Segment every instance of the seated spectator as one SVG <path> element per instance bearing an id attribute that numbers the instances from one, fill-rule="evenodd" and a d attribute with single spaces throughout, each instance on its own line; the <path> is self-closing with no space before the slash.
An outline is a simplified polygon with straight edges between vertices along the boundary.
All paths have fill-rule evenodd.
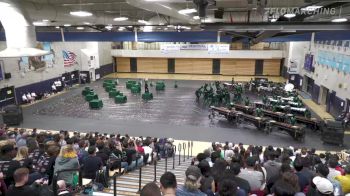
<path id="1" fill-rule="evenodd" d="M 233 180 L 229 179 L 225 179 L 219 182 L 218 192 L 214 195 L 217 196 L 244 196 L 246 195 L 244 191 L 239 189 L 238 188 L 236 184 Z"/>
<path id="2" fill-rule="evenodd" d="M 100 158 L 102 160 L 103 166 L 106 166 L 107 164 L 108 158 L 109 160 L 110 153 L 109 149 L 106 148 L 104 142 L 102 140 L 98 140 L 96 143 L 96 148 L 97 146 L 98 152 L 97 151 L 96 156 Z"/>
<path id="3" fill-rule="evenodd" d="M 54 169 L 55 161 L 60 151 L 60 148 L 56 145 L 50 145 L 47 149 L 45 153 L 40 157 L 35 168 L 37 172 L 38 172 L 43 176 L 48 176 L 49 182 L 49 184 L 51 184 L 54 172 Z"/>
<path id="4" fill-rule="evenodd" d="M 13 177 L 13 173 L 14 173 L 16 169 L 20 168 L 20 163 L 17 161 L 12 159 L 15 158 L 17 152 L 16 151 L 13 144 L 7 144 L 3 146 L 1 148 L 1 155 L 2 155 L 0 159 L 0 170 L 3 174 L 3 178 L 5 183 L 7 186 L 7 187 L 14 182 Z"/>
<path id="5" fill-rule="evenodd" d="M 14 172 L 13 177 L 15 181 L 15 185 L 10 186 L 6 194 L 8 196 L 29 196 L 27 195 L 34 196 L 40 196 L 40 194 L 41 190 L 45 188 L 48 189 L 47 184 L 48 182 L 41 179 L 36 181 L 31 185 L 26 185 L 28 181 L 29 177 L 29 170 L 26 168 L 19 168 Z"/>
<path id="6" fill-rule="evenodd" d="M 342 189 L 344 194 L 349 194 L 350 192 L 350 165 L 348 164 L 345 168 L 345 175 L 343 176 L 336 176 L 335 179 L 340 182 Z"/>
<path id="7" fill-rule="evenodd" d="M 31 103 L 36 99 L 31 96 L 31 93 L 28 92 L 26 96 L 27 96 L 28 101 Z"/>
<path id="8" fill-rule="evenodd" d="M 72 146 L 71 145 L 67 145 L 62 147 L 60 153 L 56 159 L 54 169 L 54 173 L 58 173 L 60 171 L 70 169 L 79 169 L 79 164 L 78 160 L 77 155 Z M 60 172 L 58 176 L 58 180 L 63 180 L 68 184 L 73 184 L 73 176 L 75 172 Z"/>
<path id="9" fill-rule="evenodd" d="M 293 164 L 296 171 L 296 175 L 298 176 L 299 185 L 300 187 L 300 191 L 303 192 L 305 188 L 309 185 L 309 181 L 307 177 L 306 175 L 305 177 L 305 174 L 301 172 L 303 168 L 303 166 L 301 160 L 298 158 L 296 158 Z"/>
<path id="10" fill-rule="evenodd" d="M 327 196 L 332 196 L 334 195 L 334 191 L 333 184 L 326 178 L 318 176 L 317 176 L 313 178 L 312 182 L 312 186 L 314 186 L 316 190 L 316 195 Z"/>
<path id="11" fill-rule="evenodd" d="M 268 189 L 270 189 L 277 180 L 279 176 L 280 173 L 281 163 L 279 163 L 276 161 L 275 160 L 275 153 L 277 152 L 269 152 L 267 155 L 267 157 L 268 161 L 263 164 L 263 166 L 266 170 L 266 181 Z"/>
<path id="12" fill-rule="evenodd" d="M 28 169 L 30 173 L 33 171 L 33 164 L 32 159 L 29 158 L 28 148 L 26 147 L 22 147 L 18 148 L 17 154 L 15 158 L 13 159 L 19 162 L 21 167 L 24 167 Z"/>
<path id="13" fill-rule="evenodd" d="M 256 162 L 256 158 L 252 157 L 248 157 L 246 161 L 247 166 L 245 169 L 241 170 L 240 174 L 238 176 L 248 181 L 252 191 L 257 191 L 261 190 L 265 180 L 264 181 L 264 176 L 262 172 L 255 170 Z"/>
<path id="14" fill-rule="evenodd" d="M 295 190 L 293 186 L 290 184 L 284 181 L 277 181 L 275 184 L 273 190 L 272 188 L 273 194 L 273 196 L 293 196 L 297 195 Z"/>
<path id="15" fill-rule="evenodd" d="M 185 178 L 185 182 L 183 186 L 179 186 L 176 191 L 176 196 L 205 196 L 207 195 L 199 190 L 200 187 L 201 173 L 200 169 L 196 166 L 189 166 L 186 171 L 185 173 L 186 177 Z"/>
<path id="16" fill-rule="evenodd" d="M 22 95 L 22 102 L 25 104 L 29 103 L 29 101 L 25 93 Z"/>
<path id="17" fill-rule="evenodd" d="M 167 196 L 175 196 L 176 194 L 177 182 L 176 177 L 173 173 L 169 172 L 166 172 L 161 176 L 160 181 L 160 189 L 162 193 L 162 195 Z"/>
<path id="18" fill-rule="evenodd" d="M 54 83 L 51 87 L 51 89 L 53 93 L 57 93 L 57 89 Z"/>
<path id="19" fill-rule="evenodd" d="M 329 168 L 323 164 L 319 164 L 318 166 L 317 164 L 316 171 L 316 175 L 321 176 L 319 177 L 327 178 L 327 177 L 329 174 Z M 334 196 L 339 196 L 343 195 L 342 188 L 340 184 L 337 180 L 333 179 L 329 179 L 333 185 L 334 191 Z"/>
<path id="20" fill-rule="evenodd" d="M 142 189 L 140 195 L 141 196 L 161 196 L 161 193 L 159 188 L 157 184 L 153 182 L 146 184 Z"/>
<path id="21" fill-rule="evenodd" d="M 88 156 L 88 152 L 85 149 L 87 146 L 86 140 L 80 140 L 79 143 L 79 149 L 77 155 L 78 153 L 78 157 L 79 163 L 82 163 L 87 156 Z"/>
<path id="22" fill-rule="evenodd" d="M 90 146 L 88 150 L 88 157 L 85 158 L 82 165 L 82 172 L 83 178 L 91 179 L 95 179 L 96 177 L 96 173 L 101 169 L 102 169 L 103 164 L 101 158 L 96 156 L 96 150 L 95 146 Z"/>
<path id="23" fill-rule="evenodd" d="M 214 193 L 215 191 L 215 184 L 213 176 L 211 174 L 211 169 L 209 164 L 206 160 L 202 160 L 198 165 L 199 170 L 200 169 L 202 176 L 200 183 L 201 184 L 200 189 L 202 192 L 208 194 L 206 195 L 210 195 Z"/>
<path id="24" fill-rule="evenodd" d="M 33 92 L 32 91 L 31 96 L 33 99 L 33 100 L 37 100 L 37 96 L 35 92 Z"/>
<path id="25" fill-rule="evenodd" d="M 235 162 L 230 165 L 230 169 L 232 172 L 234 176 L 231 176 L 230 178 L 235 181 L 237 185 L 239 188 L 244 190 L 247 194 L 250 193 L 251 189 L 251 188 L 248 181 L 242 178 L 238 177 L 241 169 L 241 167 L 239 163 Z"/>
<path id="26" fill-rule="evenodd" d="M 341 172 L 337 170 L 336 171 L 337 164 L 338 166 L 338 162 L 333 156 L 328 162 L 329 173 L 327 177 L 330 180 L 332 180 L 337 176 L 341 175 Z"/>

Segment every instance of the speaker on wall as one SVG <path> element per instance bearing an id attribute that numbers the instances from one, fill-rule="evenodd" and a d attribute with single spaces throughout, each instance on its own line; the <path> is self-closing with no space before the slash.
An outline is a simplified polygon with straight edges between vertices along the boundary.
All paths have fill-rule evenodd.
<path id="1" fill-rule="evenodd" d="M 6 79 L 10 79 L 11 77 L 11 73 L 6 73 L 4 74 L 5 78 Z"/>

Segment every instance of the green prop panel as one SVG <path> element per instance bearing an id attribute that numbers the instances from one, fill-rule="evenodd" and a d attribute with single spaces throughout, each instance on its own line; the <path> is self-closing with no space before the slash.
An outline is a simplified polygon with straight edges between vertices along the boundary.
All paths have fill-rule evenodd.
<path id="1" fill-rule="evenodd" d="M 113 90 L 115 91 L 109 91 L 109 98 L 113 98 L 117 96 L 118 95 L 120 95 L 120 91 Z"/>
<path id="2" fill-rule="evenodd" d="M 127 81 L 126 83 L 126 87 L 127 89 L 131 89 L 132 86 L 136 84 L 136 81 Z"/>
<path id="3" fill-rule="evenodd" d="M 90 101 L 96 99 L 98 99 L 98 95 L 96 94 L 89 94 L 87 95 L 86 95 L 85 99 L 86 101 Z"/>
<path id="4" fill-rule="evenodd" d="M 94 93 L 93 89 L 85 89 L 82 91 L 82 95 L 85 96 L 89 94 L 94 94 Z"/>
<path id="5" fill-rule="evenodd" d="M 142 94 L 142 99 L 145 100 L 152 100 L 153 98 L 153 94 L 151 93 L 146 93 Z"/>
<path id="6" fill-rule="evenodd" d="M 89 100 L 89 105 L 91 109 L 99 109 L 103 107 L 103 103 L 102 100 L 95 99 L 90 101 Z"/>
<path id="7" fill-rule="evenodd" d="M 116 85 L 114 81 L 110 80 L 105 80 L 103 83 L 103 87 L 110 86 L 115 86 Z"/>
<path id="8" fill-rule="evenodd" d="M 157 82 L 156 85 L 156 90 L 158 91 L 165 90 L 165 86 L 164 82 Z"/>
<path id="9" fill-rule="evenodd" d="M 120 104 L 128 102 L 127 101 L 127 97 L 125 96 L 117 95 L 115 98 L 115 103 Z"/>

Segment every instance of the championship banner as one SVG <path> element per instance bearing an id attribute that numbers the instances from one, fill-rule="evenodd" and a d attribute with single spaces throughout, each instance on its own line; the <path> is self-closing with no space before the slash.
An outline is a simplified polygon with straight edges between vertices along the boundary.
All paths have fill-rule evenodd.
<path id="1" fill-rule="evenodd" d="M 208 44 L 208 53 L 211 54 L 228 54 L 230 49 L 230 45 L 228 44 Z"/>

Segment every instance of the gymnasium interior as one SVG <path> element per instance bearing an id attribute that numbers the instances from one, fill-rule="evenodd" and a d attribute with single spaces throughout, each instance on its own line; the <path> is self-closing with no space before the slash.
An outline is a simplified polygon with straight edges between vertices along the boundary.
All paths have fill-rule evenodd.
<path id="1" fill-rule="evenodd" d="M 350 0 L 152 0 L 0 0 L 0 132 L 0 195 L 22 195 L 27 194 L 46 195 L 139 195 L 147 196 L 170 195 L 207 195 L 212 196 L 263 195 L 350 195 L 350 25 L 348 21 L 350 12 Z"/>

